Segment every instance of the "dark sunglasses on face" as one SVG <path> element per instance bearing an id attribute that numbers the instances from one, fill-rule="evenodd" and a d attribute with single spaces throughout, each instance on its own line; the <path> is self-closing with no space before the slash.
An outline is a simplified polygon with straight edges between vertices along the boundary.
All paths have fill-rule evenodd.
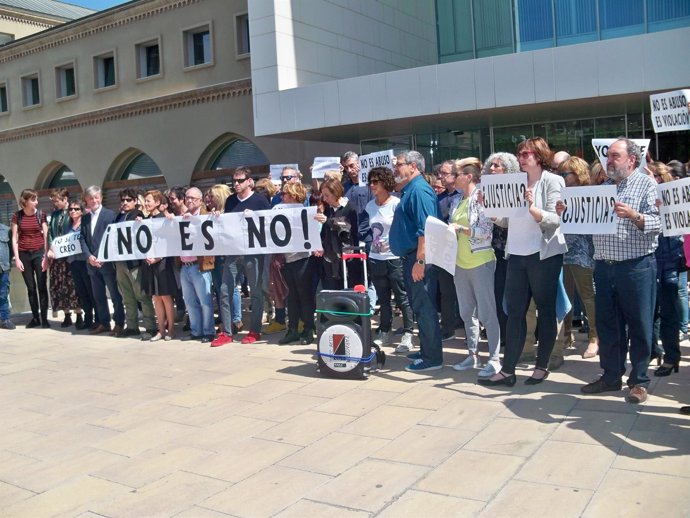
<path id="1" fill-rule="evenodd" d="M 82 210 L 81 208 L 77 207 L 70 207 L 68 210 L 68 212 L 77 212 Z"/>
<path id="2" fill-rule="evenodd" d="M 121 199 L 121 203 L 130 203 L 134 201 L 134 199 L 129 197 L 126 197 Z"/>
<path id="3" fill-rule="evenodd" d="M 250 178 L 247 177 L 243 177 L 245 178 L 235 178 L 233 179 L 233 183 L 236 183 L 241 184 L 245 182 Z"/>
<path id="4" fill-rule="evenodd" d="M 282 182 L 284 182 L 292 180 L 296 176 L 282 176 L 281 179 Z"/>

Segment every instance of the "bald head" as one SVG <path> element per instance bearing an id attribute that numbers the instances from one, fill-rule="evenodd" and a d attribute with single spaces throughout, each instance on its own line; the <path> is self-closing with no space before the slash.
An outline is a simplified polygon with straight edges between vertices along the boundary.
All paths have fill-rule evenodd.
<path id="1" fill-rule="evenodd" d="M 557 151 L 553 156 L 551 163 L 551 170 L 555 172 L 562 163 L 569 159 L 571 155 L 565 151 Z"/>

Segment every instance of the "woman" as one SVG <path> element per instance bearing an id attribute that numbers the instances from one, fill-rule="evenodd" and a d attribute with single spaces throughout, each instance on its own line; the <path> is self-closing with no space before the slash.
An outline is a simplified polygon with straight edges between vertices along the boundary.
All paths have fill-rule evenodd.
<path id="1" fill-rule="evenodd" d="M 66 258 L 55 260 L 53 251 L 50 247 L 54 239 L 69 232 L 71 222 L 68 214 L 69 194 L 67 188 L 58 188 L 51 192 L 50 197 L 55 209 L 50 218 L 48 237 L 48 248 L 47 256 L 50 261 L 49 273 L 50 281 L 50 296 L 53 312 L 64 311 L 64 319 L 60 327 L 66 328 L 72 325 L 71 310 L 75 309 L 77 314 L 75 327 L 79 329 L 83 328 L 83 319 L 78 296 Z"/>
<path id="2" fill-rule="evenodd" d="M 344 190 L 342 184 L 334 180 L 327 180 L 321 186 L 321 195 L 326 208 L 323 214 L 317 213 L 315 219 L 322 224 L 321 237 L 323 248 L 321 255 L 323 256 L 321 278 L 323 289 L 343 289 L 342 252 L 344 246 L 355 246 L 358 242 L 358 218 L 356 209 L 348 199 L 344 197 Z"/>
<path id="3" fill-rule="evenodd" d="M 587 347 L 581 356 L 586 359 L 595 357 L 599 352 L 596 324 L 595 294 L 593 278 L 594 258 L 594 249 L 591 235 L 577 234 L 566 234 L 565 238 L 568 249 L 564 256 L 563 282 L 569 299 L 574 300 L 576 290 L 584 306 L 589 326 Z M 566 187 L 589 186 L 591 179 L 587 163 L 579 157 L 571 157 L 560 164 L 557 171 L 564 179 Z M 563 323 L 564 329 L 564 340 L 561 346 L 566 347 L 571 346 L 574 341 L 572 333 L 572 309 L 566 316 Z M 556 207 L 556 212 L 560 215 L 565 207 L 563 203 L 559 201 Z"/>
<path id="4" fill-rule="evenodd" d="M 488 378 L 500 372 L 501 366 L 499 358 L 500 346 L 500 328 L 496 311 L 494 288 L 495 255 L 491 245 L 493 222 L 484 215 L 483 207 L 478 201 L 478 193 L 477 185 L 481 176 L 481 161 L 474 157 L 454 161 L 455 188 L 464 194 L 452 203 L 450 210 L 450 224 L 456 231 L 458 242 L 454 279 L 460 315 L 465 324 L 466 338 L 469 354 L 467 358 L 452 368 L 459 371 L 482 367 L 478 356 L 479 322 L 483 323 L 486 329 L 489 349 L 489 360 L 486 365 L 478 374 L 479 379 Z"/>
<path id="5" fill-rule="evenodd" d="M 86 263 L 87 257 L 86 251 L 80 254 L 73 255 L 66 257 L 79 301 L 79 306 L 82 308 L 84 315 L 83 325 L 79 326 L 79 322 L 74 326 L 78 329 L 89 329 L 93 326 L 95 302 Z M 70 200 L 68 206 L 69 223 L 68 230 L 69 233 L 81 233 L 81 221 L 84 208 L 82 204 L 79 200 Z"/>
<path id="6" fill-rule="evenodd" d="M 556 202 L 560 199 L 560 192 L 564 185 L 563 178 L 547 171 L 551 163 L 552 153 L 546 141 L 539 136 L 522 141 L 517 147 L 517 155 L 521 170 L 527 172 L 527 189 L 525 197 L 528 207 L 527 214 L 498 220 L 495 223 L 508 228 L 506 247 L 508 262 L 505 295 L 508 319 L 505 356 L 502 370 L 491 378 L 478 380 L 481 384 L 513 386 L 516 382 L 515 367 L 523 350 L 526 333 L 526 315 L 531 295 L 536 303 L 539 347 L 534 371 L 525 383 L 531 386 L 542 382 L 549 376 L 548 365 L 557 334 L 556 311 L 556 297 L 563 260 L 563 255 L 567 250 L 564 237 L 559 229 L 560 220 L 555 211 Z"/>
<path id="7" fill-rule="evenodd" d="M 38 208 L 38 195 L 36 191 L 29 189 L 24 189 L 20 196 L 20 210 L 14 213 L 11 221 L 12 243 L 16 268 L 21 272 L 27 289 L 29 301 L 33 317 L 26 327 L 31 328 L 40 327 L 47 328 L 51 327 L 47 318 L 48 304 L 47 276 L 46 272 L 48 265 L 46 254 L 48 247 L 48 230 L 46 214 Z"/>
<path id="8" fill-rule="evenodd" d="M 503 304 L 505 285 L 507 266 L 507 260 L 505 256 L 505 248 L 507 237 L 507 229 L 494 224 L 492 232 L 492 246 L 496 258 L 496 262 L 494 278 L 494 287 L 495 303 L 500 329 L 500 334 L 501 348 L 505 347 L 506 328 L 507 316 L 504 311 Z M 517 159 L 513 154 L 505 152 L 491 154 L 484 164 L 482 171 L 482 175 L 491 174 L 507 174 L 520 172 L 520 167 Z"/>
<path id="9" fill-rule="evenodd" d="M 162 258 L 148 258 L 142 263 L 141 282 L 143 292 L 152 297 L 158 325 L 158 332 L 150 338 L 151 343 L 163 339 L 167 341 L 174 339 L 175 335 L 174 325 L 175 321 L 175 314 L 173 302 L 173 297 L 177 291 L 177 283 L 175 277 L 175 257 L 166 257 Z M 164 195 L 158 190 L 148 190 L 144 196 L 144 206 L 150 218 L 165 218 L 165 214 L 161 212 L 160 207 L 164 200 Z"/>
<path id="10" fill-rule="evenodd" d="M 284 253 L 284 263 L 282 267 L 282 274 L 288 289 L 287 299 L 288 329 L 286 335 L 277 342 L 282 345 L 300 342 L 303 346 L 313 342 L 315 325 L 314 321 L 316 286 L 312 280 L 318 275 L 317 264 L 309 252 Z M 307 191 L 304 185 L 300 183 L 289 182 L 282 185 L 282 203 L 275 207 L 279 210 L 285 208 L 302 208 L 307 197 Z M 303 322 L 304 328 L 301 335 L 298 330 L 300 321 Z"/>
<path id="11" fill-rule="evenodd" d="M 660 234 L 658 238 L 658 246 L 655 252 L 657 267 L 657 293 L 654 328 L 654 338 L 653 342 L 656 346 L 652 353 L 652 358 L 658 358 L 664 362 L 653 372 L 655 376 L 663 377 L 679 371 L 680 351 L 679 338 L 682 314 L 679 286 L 680 272 L 686 269 L 685 262 L 683 237 L 679 236 L 668 237 Z M 649 163 L 648 170 L 659 184 L 673 181 L 669 168 L 662 162 Z M 658 345 L 659 337 L 662 345 Z"/>
<path id="12" fill-rule="evenodd" d="M 380 327 L 375 342 L 379 345 L 390 345 L 393 314 L 391 303 L 391 291 L 395 299 L 396 305 L 402 310 L 403 326 L 404 331 L 396 352 L 410 352 L 413 347 L 413 315 L 405 289 L 402 271 L 402 259 L 391 252 L 389 242 L 389 234 L 395 210 L 400 201 L 398 197 L 392 196 L 395 186 L 393 171 L 384 167 L 376 167 L 369 172 L 368 183 L 374 199 L 368 202 L 365 209 L 369 218 L 369 225 L 373 236 L 369 257 L 369 270 L 380 306 Z"/>

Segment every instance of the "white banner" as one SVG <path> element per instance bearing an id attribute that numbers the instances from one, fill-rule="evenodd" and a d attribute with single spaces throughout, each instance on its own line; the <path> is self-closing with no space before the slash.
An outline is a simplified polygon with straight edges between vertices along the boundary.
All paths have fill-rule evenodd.
<path id="1" fill-rule="evenodd" d="M 195 216 L 185 219 L 181 217 L 148 219 L 140 222 L 132 221 L 109 225 L 103 238 L 98 253 L 98 261 L 116 261 L 175 256 L 249 255 L 314 251 L 322 249 L 319 223 L 314 219 L 316 207 L 302 207 L 292 209 L 223 214 L 217 217 L 211 215 Z"/>
<path id="2" fill-rule="evenodd" d="M 294 169 L 295 171 L 299 171 L 298 164 L 271 164 L 269 168 L 270 172 L 270 178 L 275 184 L 277 181 L 277 185 L 281 185 L 281 177 L 283 169 L 287 167 Z"/>
<path id="3" fill-rule="evenodd" d="M 560 230 L 565 234 L 616 234 L 616 218 L 614 206 L 618 199 L 615 185 L 600 186 L 569 187 L 561 190 L 562 200 L 566 207 L 561 216 Z"/>
<path id="4" fill-rule="evenodd" d="M 429 215 L 425 224 L 425 260 L 427 264 L 433 264 L 438 266 L 449 272 L 451 275 L 455 275 L 455 268 L 457 252 L 457 237 L 454 229 L 442 221 Z"/>
<path id="5" fill-rule="evenodd" d="M 660 211 L 661 224 L 663 235 L 668 237 L 681 235 L 690 234 L 690 178 L 686 178 L 666 183 L 657 185 L 657 197 L 661 200 Z"/>
<path id="6" fill-rule="evenodd" d="M 330 170 L 340 171 L 341 166 L 339 157 L 315 157 L 314 160 L 311 172 L 312 179 L 317 179 L 324 178 L 325 173 Z"/>
<path id="7" fill-rule="evenodd" d="M 359 156 L 360 165 L 359 180 L 359 186 L 364 186 L 368 185 L 368 174 L 370 170 L 376 167 L 386 167 L 392 170 L 394 169 L 394 165 L 395 159 L 393 150 L 387 150 L 385 151 L 377 152 L 366 155 Z"/>
<path id="8" fill-rule="evenodd" d="M 53 252 L 55 258 L 57 259 L 73 255 L 80 254 L 82 250 L 79 240 L 80 232 L 74 232 L 54 238 L 51 244 L 51 249 Z"/>
<path id="9" fill-rule="evenodd" d="M 652 95 L 650 96 L 651 116 L 655 133 L 690 129 L 690 89 L 684 89 Z"/>
<path id="10" fill-rule="evenodd" d="M 507 217 L 520 215 L 526 213 L 528 209 L 528 205 L 526 200 L 527 182 L 527 173 L 512 173 L 510 174 L 488 175 L 482 176 L 480 187 L 483 195 L 484 207 L 484 212 L 487 217 Z"/>
<path id="11" fill-rule="evenodd" d="M 614 138 L 607 138 L 605 139 L 592 139 L 592 145 L 599 160 L 604 170 L 606 170 L 607 164 L 608 149 L 610 145 L 620 139 Z M 644 173 L 644 168 L 647 164 L 646 159 L 646 155 L 649 147 L 650 139 L 630 139 L 640 147 L 642 154 L 642 158 L 639 170 Z"/>

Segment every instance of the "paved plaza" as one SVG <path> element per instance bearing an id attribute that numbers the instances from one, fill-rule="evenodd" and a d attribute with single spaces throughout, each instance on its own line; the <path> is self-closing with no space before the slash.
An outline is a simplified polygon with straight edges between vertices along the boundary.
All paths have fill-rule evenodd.
<path id="1" fill-rule="evenodd" d="M 196 341 L 148 342 L 65 332 L 55 320 L 53 329 L 0 331 L 0 406 L 3 423 L 0 438 L 0 517 L 266 517 L 433 517 L 442 516 L 667 517 L 690 517 L 690 418 L 677 413 L 678 406 L 690 403 L 689 342 L 684 342 L 681 373 L 653 380 L 648 401 L 639 407 L 624 403 L 623 392 L 597 396 L 580 396 L 579 388 L 599 375 L 598 359 L 584 360 L 572 349 L 564 367 L 538 387 L 523 385 L 527 371 L 519 371 L 518 384 L 511 390 L 486 388 L 475 384 L 476 371 L 457 373 L 450 366 L 463 357 L 462 336 L 444 343 L 446 367 L 427 376 L 404 372 L 405 359 L 390 349 L 386 368 L 366 381 L 323 379 L 315 369 L 314 346 L 277 346 L 278 334 L 251 346 L 236 344 L 213 349 Z"/>

